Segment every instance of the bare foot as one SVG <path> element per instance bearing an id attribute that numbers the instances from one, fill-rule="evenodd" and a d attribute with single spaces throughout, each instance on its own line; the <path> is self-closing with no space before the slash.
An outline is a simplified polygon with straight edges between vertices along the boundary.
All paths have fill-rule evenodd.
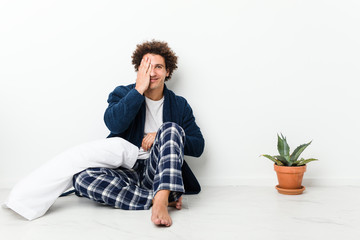
<path id="1" fill-rule="evenodd" d="M 159 204 L 154 204 L 152 207 L 152 215 L 151 219 L 154 224 L 160 226 L 164 226 L 168 227 L 172 225 L 172 221 L 170 215 L 168 214 L 167 205 Z"/>
<path id="2" fill-rule="evenodd" d="M 181 210 L 182 206 L 182 195 L 178 200 L 170 203 L 169 204 L 168 206 L 173 207 L 174 207 L 179 210 Z"/>
<path id="3" fill-rule="evenodd" d="M 181 197 L 176 201 L 169 203 L 168 204 L 168 199 L 170 192 L 171 191 L 165 190 L 160 190 L 155 196 L 153 200 L 152 212 L 152 216 L 151 219 L 154 224 L 160 226 L 164 226 L 168 227 L 172 225 L 172 220 L 168 212 L 168 207 L 174 207 L 179 210 L 181 210 L 182 206 L 182 197 Z"/>

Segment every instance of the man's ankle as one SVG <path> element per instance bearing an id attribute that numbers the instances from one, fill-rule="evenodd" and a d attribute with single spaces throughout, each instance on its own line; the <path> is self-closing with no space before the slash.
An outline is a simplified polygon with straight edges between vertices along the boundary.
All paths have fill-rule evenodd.
<path id="1" fill-rule="evenodd" d="M 159 190 L 155 195 L 153 199 L 153 203 L 158 202 L 160 203 L 161 202 L 168 204 L 168 199 L 170 194 L 170 190 Z"/>

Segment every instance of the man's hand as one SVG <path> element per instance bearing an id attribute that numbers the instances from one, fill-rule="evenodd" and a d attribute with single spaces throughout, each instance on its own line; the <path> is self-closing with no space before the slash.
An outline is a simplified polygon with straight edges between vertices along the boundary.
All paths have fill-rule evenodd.
<path id="1" fill-rule="evenodd" d="M 143 57 L 143 58 L 138 69 L 138 70 L 135 89 L 141 94 L 145 94 L 144 93 L 148 88 L 150 84 L 150 75 L 152 68 L 149 57 Z"/>
<path id="2" fill-rule="evenodd" d="M 148 133 L 143 139 L 142 144 L 142 148 L 146 151 L 148 151 L 152 146 L 154 142 L 156 136 L 156 132 L 152 132 L 154 133 Z"/>

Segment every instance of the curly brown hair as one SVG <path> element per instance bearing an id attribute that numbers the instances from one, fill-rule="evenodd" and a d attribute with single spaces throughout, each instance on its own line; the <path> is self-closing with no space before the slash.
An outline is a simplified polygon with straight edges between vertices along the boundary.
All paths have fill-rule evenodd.
<path id="1" fill-rule="evenodd" d="M 137 45 L 136 49 L 133 53 L 132 58 L 132 64 L 133 64 L 136 71 L 138 71 L 141 61 L 144 55 L 148 53 L 155 54 L 159 55 L 163 57 L 165 61 L 166 68 L 169 72 L 169 76 L 165 78 L 165 81 L 168 81 L 171 77 L 174 70 L 177 69 L 177 58 L 178 58 L 175 54 L 170 48 L 166 42 L 165 42 L 154 40 L 150 41 L 147 41 Z"/>

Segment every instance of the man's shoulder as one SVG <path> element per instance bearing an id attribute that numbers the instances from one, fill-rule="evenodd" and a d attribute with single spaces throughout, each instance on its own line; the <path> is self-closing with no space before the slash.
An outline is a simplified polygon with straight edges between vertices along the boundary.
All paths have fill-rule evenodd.
<path id="1" fill-rule="evenodd" d="M 142 95 L 137 92 L 136 90 L 132 91 L 135 87 L 135 84 L 131 84 L 129 85 L 123 85 L 117 86 L 109 95 L 108 100 L 109 104 L 111 102 L 116 102 L 120 100 L 118 99 L 121 99 L 126 96 L 129 96 L 129 100 L 130 98 L 132 99 L 136 98 L 140 100 L 138 101 L 142 101 L 143 99 Z"/>

